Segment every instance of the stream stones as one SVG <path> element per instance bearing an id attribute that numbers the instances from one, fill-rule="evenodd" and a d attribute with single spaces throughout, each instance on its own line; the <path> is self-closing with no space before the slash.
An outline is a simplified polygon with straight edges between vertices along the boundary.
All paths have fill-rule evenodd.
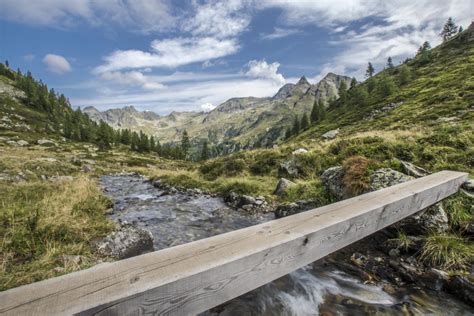
<path id="1" fill-rule="evenodd" d="M 99 240 L 93 241 L 92 246 L 96 252 L 102 255 L 107 256 L 114 257 L 118 259 L 123 259 L 143 254 L 149 252 L 154 251 L 152 234 L 148 231 L 140 228 L 135 227 L 127 223 L 123 223 L 118 231 L 116 231 Z"/>
<path id="2" fill-rule="evenodd" d="M 250 213 L 262 213 L 270 211 L 267 203 L 264 197 L 260 196 L 254 197 L 246 195 L 241 195 L 235 192 L 231 192 L 224 197 L 224 201 L 227 205 L 231 207 L 240 209 Z"/>
<path id="3" fill-rule="evenodd" d="M 291 203 L 283 204 L 279 205 L 275 210 L 275 216 L 276 218 L 280 218 L 292 215 L 306 211 L 317 207 L 319 204 L 317 199 L 312 199 L 308 200 L 302 200 Z"/>

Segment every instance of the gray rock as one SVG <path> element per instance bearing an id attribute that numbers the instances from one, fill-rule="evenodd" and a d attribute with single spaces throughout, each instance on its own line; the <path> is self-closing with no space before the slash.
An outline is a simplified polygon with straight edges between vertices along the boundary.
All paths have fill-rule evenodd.
<path id="1" fill-rule="evenodd" d="M 278 182 L 276 188 L 274 192 L 274 194 L 280 196 L 284 194 L 288 188 L 295 185 L 295 183 L 287 179 L 283 178 L 280 178 Z"/>
<path id="2" fill-rule="evenodd" d="M 413 177 L 406 175 L 402 173 L 389 168 L 382 168 L 375 171 L 370 177 L 370 190 L 373 191 L 379 190 L 388 187 L 398 184 L 406 182 L 414 179 Z"/>
<path id="3" fill-rule="evenodd" d="M 255 204 L 256 200 L 254 197 L 246 195 L 241 195 L 239 201 L 238 206 L 248 205 L 252 205 Z"/>
<path id="4" fill-rule="evenodd" d="M 388 252 L 389 256 L 394 257 L 398 257 L 400 254 L 400 250 L 396 248 L 392 248 L 394 249 L 390 249 L 389 254 Z"/>
<path id="5" fill-rule="evenodd" d="M 292 153 L 292 155 L 297 155 L 309 153 L 307 152 L 309 151 L 303 148 L 301 148 L 294 150 Z"/>
<path id="6" fill-rule="evenodd" d="M 301 200 L 296 202 L 284 204 L 279 205 L 274 212 L 276 218 L 280 218 L 292 215 L 312 209 L 318 206 L 318 200 L 314 199 L 310 200 Z"/>
<path id="7" fill-rule="evenodd" d="M 350 197 L 343 183 L 344 174 L 344 170 L 342 166 L 335 166 L 325 170 L 321 176 L 321 179 L 327 190 L 338 199 L 340 200 Z"/>
<path id="8" fill-rule="evenodd" d="M 286 175 L 293 177 L 299 176 L 298 175 L 299 171 L 295 161 L 292 159 L 281 163 L 280 162 L 280 166 L 279 170 L 281 174 Z"/>
<path id="9" fill-rule="evenodd" d="M 474 179 L 471 179 L 467 180 L 467 181 L 463 183 L 462 188 L 470 193 L 474 193 Z"/>
<path id="10" fill-rule="evenodd" d="M 18 140 L 17 143 L 19 146 L 27 146 L 29 143 L 27 141 L 23 140 Z"/>
<path id="11" fill-rule="evenodd" d="M 82 171 L 86 173 L 89 173 L 94 171 L 94 168 L 90 165 L 86 164 L 82 166 Z"/>
<path id="12" fill-rule="evenodd" d="M 153 235 L 148 231 L 127 224 L 123 224 L 119 230 L 110 234 L 104 238 L 91 244 L 96 251 L 96 252 L 102 255 L 114 257 L 119 259 L 123 259 L 139 255 L 145 253 L 150 252 L 154 250 L 153 243 Z"/>
<path id="13" fill-rule="evenodd" d="M 37 142 L 38 145 L 49 146 L 56 146 L 56 143 L 54 141 L 47 139 L 39 139 Z"/>
<path id="14" fill-rule="evenodd" d="M 399 160 L 403 169 L 405 173 L 416 178 L 426 176 L 430 174 L 428 171 L 409 162 L 403 161 L 404 160 Z"/>
<path id="15" fill-rule="evenodd" d="M 338 129 L 334 129 L 336 130 L 331 130 L 323 134 L 321 137 L 326 140 L 334 139 L 339 133 L 341 131 Z"/>

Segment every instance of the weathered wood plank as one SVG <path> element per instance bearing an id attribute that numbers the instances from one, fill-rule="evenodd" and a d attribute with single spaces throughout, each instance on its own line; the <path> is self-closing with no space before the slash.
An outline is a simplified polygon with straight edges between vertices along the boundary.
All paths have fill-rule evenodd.
<path id="1" fill-rule="evenodd" d="M 13 289 L 0 293 L 0 313 L 8 315 L 33 315 L 92 314 L 103 315 L 176 314 L 181 315 L 199 313 L 245 293 L 327 255 L 435 203 L 456 192 L 467 177 L 466 173 L 443 171 L 432 175 L 302 213 L 209 238 L 117 262 L 99 265 L 89 269 Z"/>

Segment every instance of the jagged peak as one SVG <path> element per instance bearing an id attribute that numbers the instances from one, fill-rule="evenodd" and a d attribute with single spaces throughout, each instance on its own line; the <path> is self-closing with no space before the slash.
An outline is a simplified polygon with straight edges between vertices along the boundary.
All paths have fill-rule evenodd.
<path id="1" fill-rule="evenodd" d="M 136 108 L 132 105 L 128 105 L 130 106 L 126 106 L 121 109 L 123 110 L 133 112 L 138 112 Z"/>
<path id="2" fill-rule="evenodd" d="M 296 85 L 308 85 L 310 84 L 305 76 L 303 75 L 299 80 Z"/>

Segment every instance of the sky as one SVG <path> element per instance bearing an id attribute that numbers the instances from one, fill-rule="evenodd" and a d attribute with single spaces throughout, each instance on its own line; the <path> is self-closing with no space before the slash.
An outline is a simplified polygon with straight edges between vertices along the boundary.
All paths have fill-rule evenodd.
<path id="1" fill-rule="evenodd" d="M 426 40 L 434 46 L 440 42 L 439 32 L 448 17 L 452 16 L 457 24 L 467 28 L 474 16 L 474 1 L 470 0 L 243 0 L 212 1 L 193 0 L 0 0 L 0 59 L 9 61 L 11 67 L 31 72 L 51 87 L 69 97 L 73 107 L 94 106 L 100 110 L 132 105 L 141 110 L 151 110 L 163 115 L 174 111 L 209 111 L 229 98 L 250 96 L 263 97 L 274 95 L 284 83 L 294 83 L 304 74 L 311 83 L 316 83 L 329 72 L 353 76 L 362 81 L 368 61 L 373 63 L 376 70 L 382 70 L 389 55 L 396 64 L 415 54 L 418 47 Z"/>

